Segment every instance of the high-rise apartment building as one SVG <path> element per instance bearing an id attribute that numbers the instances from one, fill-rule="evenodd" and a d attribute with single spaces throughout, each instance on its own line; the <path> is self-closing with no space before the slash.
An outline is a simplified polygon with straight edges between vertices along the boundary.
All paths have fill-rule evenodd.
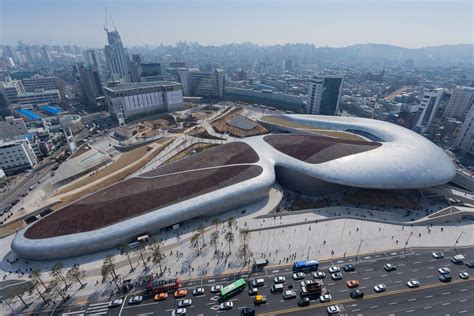
<path id="1" fill-rule="evenodd" d="M 130 81 L 129 66 L 130 60 L 128 55 L 125 50 L 120 36 L 117 30 L 113 31 L 109 31 L 106 28 L 108 43 L 105 47 L 104 52 L 106 57 L 110 78 L 117 80 L 122 79 L 126 82 Z"/>
<path id="2" fill-rule="evenodd" d="M 342 90 L 343 80 L 343 76 L 329 76 L 319 77 L 319 76 L 311 79 L 309 83 L 308 95 L 306 107 L 306 113 L 310 114 L 329 115 L 336 115 L 339 111 L 339 102 Z"/>
<path id="3" fill-rule="evenodd" d="M 450 100 L 444 113 L 444 118 L 454 118 L 463 121 L 465 116 L 469 111 L 472 105 L 474 98 L 474 88 L 470 87 L 456 87 L 454 90 Z"/>
<path id="4" fill-rule="evenodd" d="M 423 134 L 427 132 L 430 128 L 434 119 L 436 118 L 440 118 L 441 114 L 440 114 L 446 107 L 450 100 L 451 94 L 442 88 L 439 88 L 432 91 L 428 91 L 424 92 L 424 93 L 419 106 L 420 115 L 416 124 L 417 129 Z"/>
<path id="5" fill-rule="evenodd" d="M 28 133 L 28 130 L 24 121 L 21 117 L 17 119 L 12 116 L 7 116 L 4 121 L 0 121 L 0 139 L 6 139 L 14 137 L 20 135 Z"/>
<path id="6" fill-rule="evenodd" d="M 86 64 L 90 67 L 92 67 L 99 73 L 101 80 L 105 79 L 103 76 L 103 72 L 102 68 L 98 51 L 93 49 L 91 49 L 84 52 L 84 57 Z"/>
<path id="7" fill-rule="evenodd" d="M 24 86 L 23 85 L 21 81 L 17 80 L 6 80 L 8 81 L 0 82 L 0 94 L 3 95 L 4 100 L 5 100 L 7 105 L 9 105 L 18 101 L 18 95 L 24 92 L 25 92 Z"/>
<path id="8" fill-rule="evenodd" d="M 466 114 L 465 119 L 457 136 L 454 143 L 454 147 L 459 150 L 463 153 L 474 154 L 474 106 L 471 106 L 470 111 Z"/>

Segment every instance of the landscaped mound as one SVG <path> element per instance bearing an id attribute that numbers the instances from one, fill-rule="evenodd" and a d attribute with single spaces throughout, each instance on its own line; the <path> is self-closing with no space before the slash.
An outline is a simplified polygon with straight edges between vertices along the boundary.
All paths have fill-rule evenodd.
<path id="1" fill-rule="evenodd" d="M 308 163 L 315 164 L 326 162 L 339 158 L 371 150 L 381 146 L 381 144 L 376 142 L 360 141 L 350 140 L 328 137 L 312 135 L 279 134 L 277 135 L 269 135 L 264 137 L 264 140 L 274 148 L 283 153 L 297 159 Z"/>
<path id="2" fill-rule="evenodd" d="M 161 208 L 235 184 L 254 178 L 261 174 L 263 170 L 260 166 L 252 165 L 241 165 L 186 172 L 149 178 L 132 178 L 118 183 L 75 202 L 53 213 L 32 225 L 25 233 L 25 238 L 40 239 L 91 231 L 108 226 L 151 211 Z"/>
<path id="3" fill-rule="evenodd" d="M 192 156 L 158 168 L 141 175 L 144 177 L 151 177 L 159 175 L 163 175 L 182 171 L 221 166 L 236 164 L 253 163 L 258 162 L 259 158 L 254 149 L 245 143 L 241 142 L 231 142 L 233 143 L 224 144 L 207 150 L 201 153 Z"/>

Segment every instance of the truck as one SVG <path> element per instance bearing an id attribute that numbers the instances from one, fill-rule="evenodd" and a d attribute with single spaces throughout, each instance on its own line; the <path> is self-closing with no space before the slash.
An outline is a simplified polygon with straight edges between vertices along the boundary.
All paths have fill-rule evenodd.
<path id="1" fill-rule="evenodd" d="M 318 298 L 321 296 L 322 292 L 322 285 L 318 282 L 314 282 L 308 284 L 304 287 L 301 288 L 301 296 L 305 296 L 309 297 Z"/>
<path id="2" fill-rule="evenodd" d="M 180 283 L 178 278 L 174 279 L 166 280 L 161 280 L 157 278 L 152 278 L 147 282 L 146 286 L 147 292 L 151 293 L 170 292 L 174 291 L 180 288 Z"/>

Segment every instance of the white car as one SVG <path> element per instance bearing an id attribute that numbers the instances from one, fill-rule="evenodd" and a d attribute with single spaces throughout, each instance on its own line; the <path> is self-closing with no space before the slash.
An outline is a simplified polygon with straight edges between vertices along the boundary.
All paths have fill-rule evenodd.
<path id="1" fill-rule="evenodd" d="M 123 301 L 123 299 L 115 299 L 113 300 L 108 303 L 108 307 L 110 308 L 115 307 L 122 305 Z"/>
<path id="2" fill-rule="evenodd" d="M 318 279 L 324 279 L 325 277 L 325 273 L 321 271 L 314 271 L 316 272 L 312 272 L 312 274 L 313 278 Z"/>
<path id="3" fill-rule="evenodd" d="M 259 279 L 255 279 L 251 281 L 251 283 L 252 287 L 257 288 L 255 287 L 260 287 L 265 285 L 265 282 L 263 278 L 257 278 Z"/>
<path id="4" fill-rule="evenodd" d="M 386 289 L 386 285 L 384 284 L 378 284 L 373 287 L 375 288 L 373 288 L 376 293 L 380 293 L 385 291 Z"/>
<path id="5" fill-rule="evenodd" d="M 191 306 L 192 304 L 192 300 L 190 299 L 185 299 L 178 301 L 178 308 L 182 308 Z"/>
<path id="6" fill-rule="evenodd" d="M 312 280 L 304 280 L 300 282 L 300 286 L 302 287 L 306 287 L 308 284 L 311 284 L 315 282 Z"/>
<path id="7" fill-rule="evenodd" d="M 222 285 L 216 285 L 212 286 L 210 290 L 212 294 L 213 293 L 219 293 L 222 287 Z"/>
<path id="8" fill-rule="evenodd" d="M 192 293 L 194 296 L 203 295 L 205 293 L 205 289 L 201 287 L 197 288 L 195 288 L 192 292 Z"/>
<path id="9" fill-rule="evenodd" d="M 436 252 L 432 252 L 432 257 L 436 259 L 439 259 L 444 257 L 444 253 L 440 251 L 434 251 Z"/>
<path id="10" fill-rule="evenodd" d="M 276 284 L 285 283 L 286 279 L 284 276 L 278 276 L 274 278 L 274 283 Z"/>
<path id="11" fill-rule="evenodd" d="M 384 269 L 388 272 L 396 270 L 396 266 L 390 263 L 388 263 L 384 265 Z"/>
<path id="12" fill-rule="evenodd" d="M 441 267 L 443 268 L 439 268 L 438 271 L 440 274 L 448 274 L 452 271 L 447 267 Z"/>
<path id="13" fill-rule="evenodd" d="M 334 280 L 341 280 L 342 278 L 342 273 L 338 272 L 331 274 L 331 279 Z"/>
<path id="14" fill-rule="evenodd" d="M 129 298 L 128 303 L 129 305 L 136 304 L 140 303 L 143 299 L 143 297 L 141 296 L 133 296 Z"/>
<path id="15" fill-rule="evenodd" d="M 407 282 L 407 286 L 410 288 L 416 288 L 420 286 L 420 282 L 417 280 L 411 280 Z"/>
<path id="16" fill-rule="evenodd" d="M 338 305 L 334 305 L 327 307 L 327 310 L 328 314 L 336 314 L 340 313 L 340 309 Z"/>
<path id="17" fill-rule="evenodd" d="M 331 274 L 334 273 L 340 272 L 340 267 L 338 266 L 331 266 L 328 270 Z"/>
<path id="18" fill-rule="evenodd" d="M 322 303 L 330 302 L 332 300 L 332 296 L 330 294 L 327 294 L 320 296 L 319 301 Z"/>
<path id="19" fill-rule="evenodd" d="M 295 274 L 294 272 L 292 276 L 294 280 L 300 280 L 305 278 L 305 273 L 303 272 L 296 272 Z"/>
<path id="20" fill-rule="evenodd" d="M 463 279 L 469 279 L 470 276 L 468 272 L 460 272 L 459 275 L 460 278 Z"/>
<path id="21" fill-rule="evenodd" d="M 229 301 L 225 302 L 224 302 L 220 304 L 219 305 L 219 310 L 227 310 L 232 309 L 233 306 L 233 302 Z"/>
<path id="22" fill-rule="evenodd" d="M 187 311 L 186 308 L 179 308 L 175 310 L 173 310 L 171 315 L 174 316 L 181 316 L 185 315 Z"/>
<path id="23" fill-rule="evenodd" d="M 296 298 L 296 294 L 295 292 L 291 290 L 288 290 L 283 293 L 283 298 L 286 299 L 291 299 Z"/>

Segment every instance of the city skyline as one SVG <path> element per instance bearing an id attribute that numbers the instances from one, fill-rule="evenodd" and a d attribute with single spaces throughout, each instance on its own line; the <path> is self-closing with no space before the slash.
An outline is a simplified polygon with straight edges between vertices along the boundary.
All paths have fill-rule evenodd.
<path id="1" fill-rule="evenodd" d="M 4 0 L 0 7 L 2 19 L 2 43 L 13 44 L 22 41 L 32 44 L 77 44 L 88 47 L 101 47 L 106 44 L 106 37 L 103 29 L 105 22 L 104 7 L 109 9 L 108 27 L 119 31 L 125 46 L 173 44 L 179 41 L 198 42 L 203 45 L 219 45 L 233 43 L 251 42 L 261 45 L 271 45 L 291 43 L 309 43 L 317 46 L 342 47 L 358 44 L 373 43 L 415 48 L 444 45 L 473 43 L 472 19 L 474 6 L 471 1 L 418 1 L 413 3 L 408 1 L 364 1 L 360 3 L 350 0 L 334 2 L 324 1 L 298 1 L 294 2 L 261 0 L 251 3 L 252 11 L 247 0 L 218 2 L 209 0 L 189 1 L 177 1 L 171 4 L 161 1 L 142 0 L 133 2 L 123 0 L 109 1 L 94 1 L 88 0 L 63 2 L 55 0 L 36 1 L 26 0 L 14 1 Z M 38 24 L 38 16 L 43 17 Z"/>

